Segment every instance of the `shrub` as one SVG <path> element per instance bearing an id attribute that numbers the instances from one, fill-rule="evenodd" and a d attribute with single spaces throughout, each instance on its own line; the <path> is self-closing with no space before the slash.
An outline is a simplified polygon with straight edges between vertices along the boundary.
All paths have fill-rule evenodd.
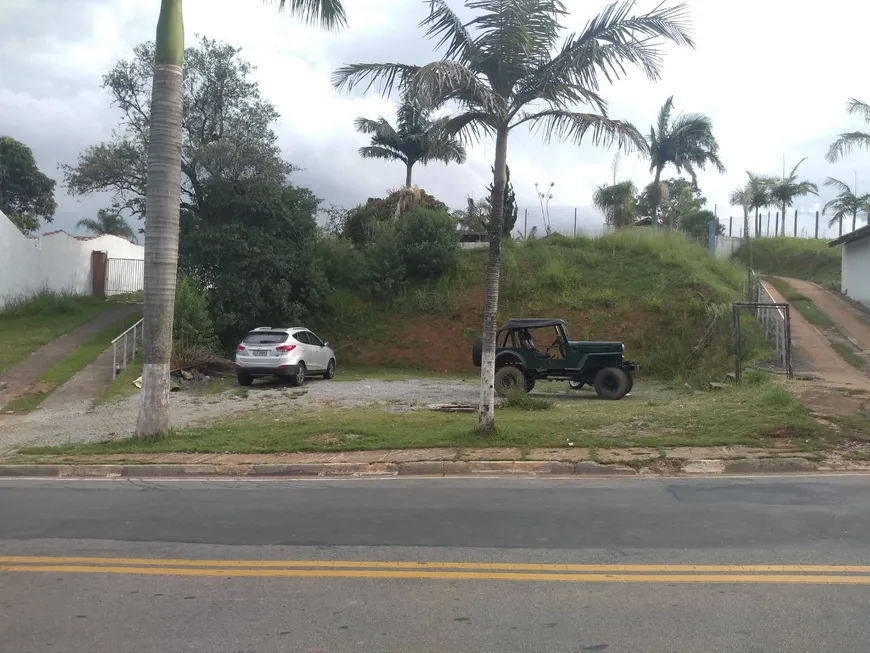
<path id="1" fill-rule="evenodd" d="M 398 226 L 397 243 L 402 262 L 409 278 L 417 280 L 435 279 L 450 272 L 457 266 L 459 248 L 459 240 L 454 218 L 442 211 L 426 208 L 418 205 L 401 219 Z"/>
<path id="2" fill-rule="evenodd" d="M 541 411 L 551 409 L 555 403 L 551 400 L 530 395 L 521 389 L 516 389 L 509 392 L 503 403 L 503 407 L 529 411 Z"/>
<path id="3" fill-rule="evenodd" d="M 351 241 L 343 238 L 337 238 L 333 236 L 326 236 L 319 239 L 314 245 L 314 255 L 315 263 L 333 289 L 341 288 L 351 290 L 361 289 L 366 283 L 366 260 L 361 251 L 353 245 Z"/>
<path id="4" fill-rule="evenodd" d="M 373 231 L 372 240 L 363 251 L 366 264 L 366 277 L 369 291 L 374 298 L 384 300 L 391 299 L 400 293 L 407 285 L 407 271 L 400 250 L 398 230 L 395 225 L 388 223 L 381 223 Z"/>
<path id="5" fill-rule="evenodd" d="M 182 275 L 177 280 L 173 327 L 173 353 L 192 350 L 218 351 L 218 343 L 213 321 L 209 312 L 208 300 L 205 294 L 188 278 Z"/>

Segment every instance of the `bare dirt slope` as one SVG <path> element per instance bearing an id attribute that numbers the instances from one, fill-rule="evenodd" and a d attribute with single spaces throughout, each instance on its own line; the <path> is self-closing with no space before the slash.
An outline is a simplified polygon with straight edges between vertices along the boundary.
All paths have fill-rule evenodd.
<path id="1" fill-rule="evenodd" d="M 798 293 L 807 297 L 832 319 L 837 330 L 865 354 L 870 352 L 870 316 L 863 313 L 844 299 L 812 282 L 798 279 L 784 278 Z"/>

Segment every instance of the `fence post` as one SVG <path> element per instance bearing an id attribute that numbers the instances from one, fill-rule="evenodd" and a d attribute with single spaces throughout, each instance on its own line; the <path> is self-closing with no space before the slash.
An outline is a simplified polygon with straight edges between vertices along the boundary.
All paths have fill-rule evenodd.
<path id="1" fill-rule="evenodd" d="M 797 222 L 798 220 L 798 213 L 797 209 L 795 209 L 794 218 L 794 237 L 797 238 L 798 234 Z"/>
<path id="2" fill-rule="evenodd" d="M 816 211 L 815 218 L 815 239 L 818 239 L 819 235 L 819 211 Z"/>
<path id="3" fill-rule="evenodd" d="M 732 237 L 733 217 L 729 217 L 729 237 Z"/>
<path id="4" fill-rule="evenodd" d="M 576 240 L 577 232 L 577 209 L 575 206 L 574 211 L 574 225 L 573 236 Z"/>
<path id="5" fill-rule="evenodd" d="M 768 238 L 770 235 L 770 226 L 771 214 L 772 213 L 768 212 L 767 221 L 767 226 L 766 231 Z"/>
<path id="6" fill-rule="evenodd" d="M 528 208 L 524 209 L 524 239 L 527 239 L 528 232 L 527 229 L 527 224 Z"/>
<path id="7" fill-rule="evenodd" d="M 775 221 L 774 225 L 775 227 L 774 232 L 774 236 L 779 236 L 779 212 L 776 212 L 775 217 Z"/>

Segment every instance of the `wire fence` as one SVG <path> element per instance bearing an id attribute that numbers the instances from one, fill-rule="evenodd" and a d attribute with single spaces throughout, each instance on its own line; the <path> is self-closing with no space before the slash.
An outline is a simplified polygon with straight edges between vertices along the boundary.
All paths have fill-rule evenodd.
<path id="1" fill-rule="evenodd" d="M 530 234 L 534 234 L 540 237 L 550 233 L 556 233 L 570 237 L 584 236 L 589 237 L 601 236 L 604 232 L 605 217 L 597 208 L 590 206 L 553 206 L 542 208 L 538 205 L 528 207 L 519 207 L 517 220 L 512 231 L 513 236 L 526 237 Z"/>
<path id="2" fill-rule="evenodd" d="M 749 216 L 749 227 L 750 237 L 767 237 L 780 236 L 804 239 L 824 239 L 831 240 L 866 225 L 866 217 L 860 214 L 853 223 L 851 216 L 837 221 L 831 224 L 831 215 L 825 215 L 818 211 L 788 210 L 783 221 L 780 212 L 772 211 L 759 212 L 757 223 L 754 214 Z M 744 217 L 740 216 L 719 217 L 719 222 L 724 228 L 725 235 L 741 238 L 744 234 Z"/>

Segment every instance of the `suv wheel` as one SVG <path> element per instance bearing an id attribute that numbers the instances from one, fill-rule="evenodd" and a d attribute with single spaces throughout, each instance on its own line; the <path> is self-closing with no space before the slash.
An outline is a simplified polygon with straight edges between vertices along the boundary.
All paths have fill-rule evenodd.
<path id="1" fill-rule="evenodd" d="M 294 375 L 291 377 L 290 382 L 292 386 L 298 387 L 304 385 L 306 378 L 306 367 L 304 363 L 300 361 L 297 365 Z"/>
<path id="2" fill-rule="evenodd" d="M 609 367 L 601 370 L 596 374 L 594 381 L 594 387 L 597 394 L 601 399 L 612 400 L 618 400 L 624 397 L 630 389 L 631 385 L 631 381 L 629 375 L 621 369 L 613 367 Z"/>
<path id="3" fill-rule="evenodd" d="M 505 397 L 512 391 L 520 389 L 525 391 L 527 382 L 525 376 L 521 370 L 516 367 L 508 365 L 500 368 L 496 370 L 494 388 L 496 392 L 500 396 Z"/>
<path id="4" fill-rule="evenodd" d="M 237 373 L 237 380 L 240 386 L 251 386 L 254 380 L 252 376 L 241 373 Z"/>
<path id="5" fill-rule="evenodd" d="M 334 359 L 330 359 L 325 373 L 324 374 L 324 379 L 328 380 L 332 379 L 335 375 L 335 368 L 336 364 Z"/>

